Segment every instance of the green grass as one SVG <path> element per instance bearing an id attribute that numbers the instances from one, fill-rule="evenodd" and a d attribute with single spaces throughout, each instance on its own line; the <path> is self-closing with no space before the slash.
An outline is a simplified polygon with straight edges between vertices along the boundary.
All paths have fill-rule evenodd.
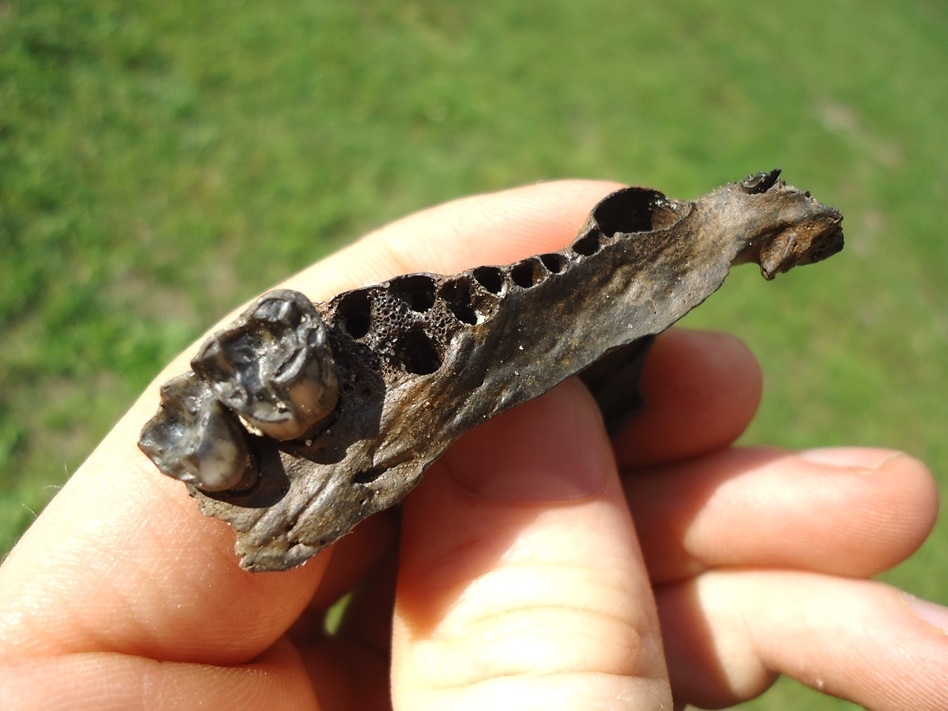
<path id="1" fill-rule="evenodd" d="M 766 368 L 767 390 L 762 412 L 745 439 L 797 447 L 857 442 L 903 448 L 928 461 L 948 493 L 948 296 L 943 207 L 948 197 L 948 45 L 948 8 L 939 2 L 818 2 L 730 4 L 694 0 L 673 4 L 564 0 L 542 3 L 423 1 L 145 2 L 141 0 L 10 0 L 0 3 L 0 486 L 0 554 L 8 547 L 162 365 L 232 306 L 366 230 L 414 209 L 465 194 L 564 176 L 607 178 L 657 187 L 676 197 L 694 196 L 747 173 L 781 166 L 787 178 L 845 213 L 848 249 L 832 261 L 763 283 L 752 269 L 742 270 L 687 323 L 735 331 L 751 343 Z M 948 604 L 948 524 L 944 521 L 915 559 L 885 577 L 920 594 Z M 849 708 L 786 683 L 747 709 Z"/>

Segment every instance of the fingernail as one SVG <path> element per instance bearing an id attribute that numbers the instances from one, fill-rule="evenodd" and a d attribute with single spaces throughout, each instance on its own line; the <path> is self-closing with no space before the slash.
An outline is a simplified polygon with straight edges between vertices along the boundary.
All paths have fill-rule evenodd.
<path id="1" fill-rule="evenodd" d="M 806 450 L 799 452 L 798 456 L 805 461 L 838 467 L 860 469 L 878 469 L 894 459 L 904 456 L 902 452 L 891 450 L 854 447 L 831 447 Z"/>
<path id="2" fill-rule="evenodd" d="M 944 634 L 948 634 L 948 608 L 941 605 L 906 594 L 904 596 L 909 606 L 915 615 L 927 623 L 936 627 Z"/>
<path id="3" fill-rule="evenodd" d="M 524 501 L 560 501 L 587 497 L 603 489 L 613 464 L 607 438 L 602 430 L 601 420 L 589 395 L 578 383 L 568 381 L 542 397 L 524 405 L 470 432 L 450 450 L 445 459 L 448 471 L 458 486 L 469 493 L 490 498 Z"/>

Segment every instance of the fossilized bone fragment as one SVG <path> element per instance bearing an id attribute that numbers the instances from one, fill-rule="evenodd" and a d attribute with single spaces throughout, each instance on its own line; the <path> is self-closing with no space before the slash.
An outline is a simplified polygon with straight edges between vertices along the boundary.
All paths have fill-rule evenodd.
<path id="1" fill-rule="evenodd" d="M 349 291 L 314 306 L 304 295 L 282 289 L 263 296 L 231 326 L 208 340 L 192 362 L 193 371 L 162 386 L 161 410 L 143 429 L 140 446 L 163 473 L 185 481 L 205 513 L 225 520 L 235 529 L 241 565 L 250 571 L 283 570 L 301 564 L 371 514 L 396 504 L 416 485 L 426 468 L 466 431 L 545 392 L 570 375 L 580 374 L 599 402 L 608 425 L 614 429 L 639 408 L 638 377 L 651 340 L 716 291 L 734 263 L 756 262 L 767 279 L 796 265 L 817 262 L 843 249 L 842 214 L 781 181 L 776 170 L 724 186 L 694 201 L 676 201 L 648 188 L 625 188 L 600 201 L 570 246 L 504 266 L 482 266 L 451 276 L 417 273 Z"/>

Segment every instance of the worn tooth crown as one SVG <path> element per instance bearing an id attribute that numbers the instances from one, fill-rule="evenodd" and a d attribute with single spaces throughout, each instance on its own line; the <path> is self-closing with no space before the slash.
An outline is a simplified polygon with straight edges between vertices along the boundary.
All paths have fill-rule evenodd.
<path id="1" fill-rule="evenodd" d="M 299 565 L 369 515 L 399 502 L 417 483 L 427 467 L 467 430 L 552 388 L 566 377 L 579 373 L 598 401 L 607 425 L 614 431 L 641 407 L 638 379 L 651 340 L 718 289 L 733 264 L 755 262 L 768 279 L 797 265 L 819 261 L 842 249 L 841 215 L 779 179 L 779 170 L 754 174 L 692 201 L 676 201 L 650 188 L 625 188 L 598 202 L 574 241 L 562 250 L 528 257 L 509 265 L 484 265 L 448 276 L 418 272 L 349 291 L 316 306 L 300 293 L 282 289 L 265 295 L 231 325 L 204 343 L 183 383 L 198 395 L 163 395 L 161 411 L 144 429 L 140 445 L 162 471 L 192 484 L 203 512 L 225 520 L 236 530 L 241 565 L 250 570 L 281 570 Z M 187 414 L 194 403 L 210 416 Z"/>
<path id="2" fill-rule="evenodd" d="M 327 344 L 324 324 L 310 301 L 302 294 L 289 290 L 277 290 L 262 297 L 228 328 L 215 334 L 206 342 L 192 362 L 192 369 L 207 381 L 220 401 L 265 435 L 281 441 L 302 437 L 332 412 L 338 398 L 338 385 L 331 350 Z"/>
<path id="3" fill-rule="evenodd" d="M 245 434 L 239 424 L 214 396 L 209 386 L 192 373 L 186 373 L 166 383 L 161 389 L 161 408 L 157 416 L 148 423 L 142 433 L 139 446 L 150 457 L 163 473 L 208 492 L 248 489 L 256 482 L 257 475 L 247 443 Z"/>

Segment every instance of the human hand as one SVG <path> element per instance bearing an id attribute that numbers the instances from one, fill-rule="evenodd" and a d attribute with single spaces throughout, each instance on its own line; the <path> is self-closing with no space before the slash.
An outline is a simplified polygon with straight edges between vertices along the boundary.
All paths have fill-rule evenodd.
<path id="1" fill-rule="evenodd" d="M 250 574 L 239 569 L 228 526 L 200 514 L 182 485 L 159 475 L 136 447 L 139 431 L 157 406 L 157 387 L 151 387 L 59 493 L 0 569 L 0 708 L 302 708 L 515 709 L 671 708 L 672 704 L 728 705 L 758 695 L 780 672 L 878 710 L 948 708 L 948 610 L 923 604 L 916 615 L 910 597 L 865 579 L 901 561 L 921 543 L 936 518 L 936 489 L 925 467 L 907 456 L 874 449 L 835 449 L 801 453 L 730 447 L 754 414 L 760 392 L 760 371 L 746 347 L 726 335 L 673 331 L 658 339 L 647 362 L 642 384 L 649 408 L 610 444 L 594 404 L 575 379 L 468 434 L 435 464 L 401 509 L 372 517 L 302 567 L 285 573 Z M 285 284 L 320 301 L 344 289 L 411 271 L 455 272 L 480 263 L 502 263 L 560 247 L 571 239 L 591 205 L 616 186 L 566 181 L 462 200 L 399 221 L 298 275 Z M 349 591 L 354 591 L 336 635 L 324 633 L 325 611 Z M 187 367 L 183 356 L 158 381 Z"/>

